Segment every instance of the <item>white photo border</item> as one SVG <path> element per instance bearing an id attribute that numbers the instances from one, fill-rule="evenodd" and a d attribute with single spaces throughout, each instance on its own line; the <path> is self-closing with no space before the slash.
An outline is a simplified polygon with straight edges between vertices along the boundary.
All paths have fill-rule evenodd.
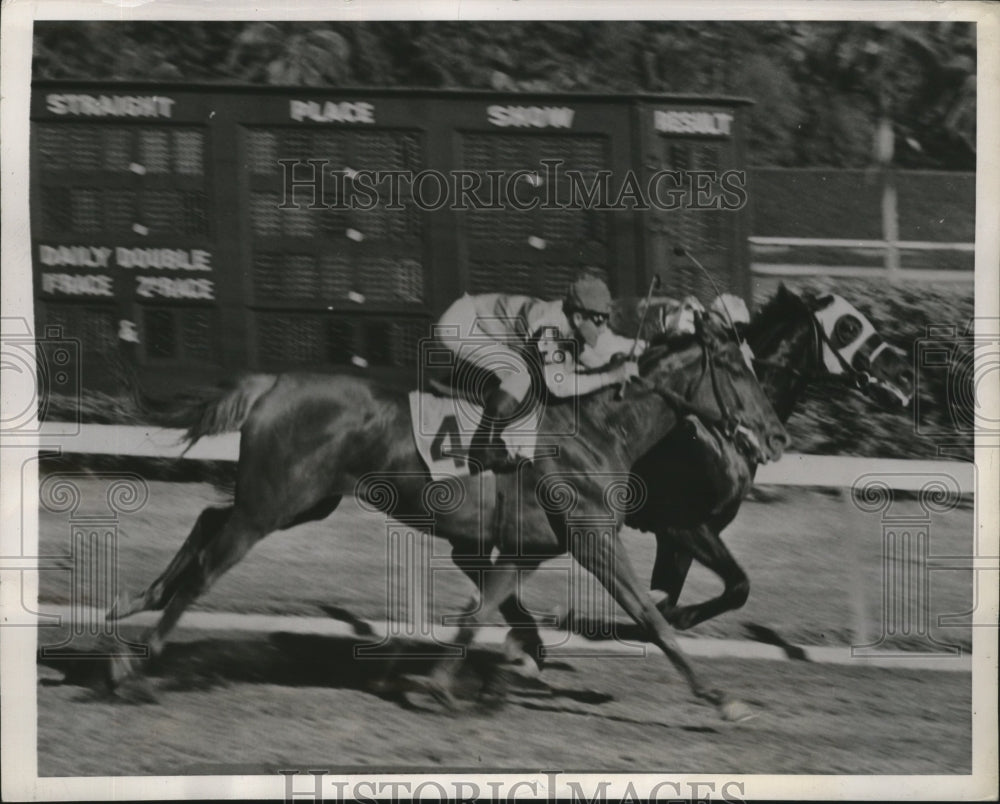
<path id="1" fill-rule="evenodd" d="M 591 0 L 568 3 L 540 0 L 437 0 L 416 4 L 409 0 L 355 0 L 335 5 L 313 0 L 286 3 L 264 0 L 210 4 L 196 0 L 91 0 L 15 2 L 3 6 L 0 132 L 2 151 L 2 317 L 34 320 L 28 202 L 28 130 L 33 22 L 37 20 L 345 20 L 541 20 L 562 19 L 849 20 L 975 21 L 978 27 L 977 136 L 977 195 L 975 305 L 977 318 L 1000 318 L 1000 87 L 1000 6 L 982 2 L 795 0 L 780 3 L 737 0 L 730 2 L 631 2 L 619 5 Z M 973 628 L 973 689 L 972 774 L 949 776 L 780 776 L 675 774 L 649 777 L 559 774 L 557 794 L 568 795 L 567 780 L 581 780 L 589 791 L 597 781 L 611 780 L 607 798 L 624 795 L 629 779 L 638 791 L 666 778 L 684 785 L 715 780 L 742 783 L 744 799 L 969 800 L 997 795 L 997 585 L 981 579 L 978 617 L 995 628 Z M 285 779 L 281 776 L 230 776 L 41 778 L 37 777 L 36 628 L 0 628 L 0 682 L 2 686 L 2 792 L 4 800 L 109 800 L 285 798 Z M 22 544 L 30 556 L 38 553 L 37 466 L 26 499 L 19 499 L 23 451 L 0 448 L 3 481 L 0 485 L 0 556 L 16 555 Z M 997 524 L 1000 519 L 1000 501 L 995 493 L 1000 479 L 996 449 L 987 445 L 976 449 L 977 483 L 976 505 L 981 546 L 997 556 Z M 0 588 L 0 614 L 37 600 L 37 572 L 5 570 Z M 4 411 L 33 391 L 33 377 L 8 378 L 5 373 L 0 390 Z M 505 775 L 428 774 L 408 777 L 415 783 L 433 778 L 446 785 L 458 780 L 482 784 Z M 998 387 L 991 387 L 979 398 L 992 422 L 998 418 Z M 535 774 L 505 778 L 536 782 L 536 789 L 549 793 L 550 776 Z M 330 776 L 328 783 L 347 777 Z"/>

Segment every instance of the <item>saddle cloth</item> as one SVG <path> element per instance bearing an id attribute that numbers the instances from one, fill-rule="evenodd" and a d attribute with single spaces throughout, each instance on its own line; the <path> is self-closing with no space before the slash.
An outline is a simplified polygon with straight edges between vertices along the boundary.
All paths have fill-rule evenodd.
<path id="1" fill-rule="evenodd" d="M 412 430 L 415 446 L 434 480 L 470 474 L 467 458 L 472 439 L 482 415 L 482 407 L 462 398 L 441 396 L 421 391 L 411 391 L 409 396 Z M 530 460 L 534 459 L 538 438 L 537 431 L 542 409 L 536 407 L 529 414 L 505 427 L 502 438 L 511 454 Z"/>

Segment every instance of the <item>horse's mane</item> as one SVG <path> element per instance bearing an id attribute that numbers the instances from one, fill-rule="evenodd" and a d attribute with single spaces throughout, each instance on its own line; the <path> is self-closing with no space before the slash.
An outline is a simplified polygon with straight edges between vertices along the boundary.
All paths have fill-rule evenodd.
<path id="1" fill-rule="evenodd" d="M 699 320 L 700 334 L 690 333 L 661 332 L 652 337 L 639 361 L 640 374 L 646 374 L 651 366 L 669 354 L 678 354 L 693 346 L 707 343 L 718 359 L 725 365 L 724 353 L 726 345 L 736 343 L 733 332 L 729 325 L 714 315 L 702 315 Z"/>
<path id="2" fill-rule="evenodd" d="M 668 354 L 676 354 L 689 348 L 698 342 L 697 336 L 691 333 L 657 333 L 648 343 L 646 348 L 638 360 L 640 375 L 647 373 L 649 367 Z"/>
<path id="3" fill-rule="evenodd" d="M 808 294 L 801 296 L 789 290 L 782 283 L 777 292 L 752 316 L 750 327 L 764 320 L 768 320 L 777 317 L 785 317 L 791 314 L 809 313 L 810 307 L 810 302 L 813 298 Z"/>

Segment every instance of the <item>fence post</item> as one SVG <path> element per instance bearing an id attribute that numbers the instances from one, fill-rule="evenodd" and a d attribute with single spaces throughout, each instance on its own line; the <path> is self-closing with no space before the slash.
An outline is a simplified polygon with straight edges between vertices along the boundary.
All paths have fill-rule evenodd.
<path id="1" fill-rule="evenodd" d="M 887 165 L 882 168 L 882 200 L 881 205 L 883 238 L 885 245 L 884 265 L 889 279 L 893 282 L 898 282 L 900 266 L 898 206 L 895 171 L 892 166 Z"/>
<path id="2" fill-rule="evenodd" d="M 882 189 L 881 206 L 882 228 L 882 238 L 885 244 L 884 265 L 890 282 L 898 282 L 900 265 L 898 244 L 899 240 L 898 210 L 895 172 L 892 163 L 894 151 L 894 132 L 891 118 L 883 111 L 876 127 L 873 148 L 873 157 L 879 168 Z M 884 108 L 885 100 L 883 96 L 880 105 Z"/>

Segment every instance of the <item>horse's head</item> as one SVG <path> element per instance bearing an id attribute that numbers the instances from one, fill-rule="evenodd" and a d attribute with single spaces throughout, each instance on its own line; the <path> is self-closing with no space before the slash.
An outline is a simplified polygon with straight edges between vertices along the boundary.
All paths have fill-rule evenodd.
<path id="1" fill-rule="evenodd" d="M 816 322 L 823 365 L 829 374 L 842 377 L 887 409 L 900 409 L 909 406 L 913 395 L 913 371 L 904 351 L 882 339 L 870 321 L 855 307 L 838 295 L 832 294 L 809 300 L 812 315 Z"/>
<path id="2" fill-rule="evenodd" d="M 715 419 L 714 425 L 737 444 L 753 462 L 762 463 L 779 459 L 789 441 L 787 433 L 754 375 L 742 346 L 733 340 L 728 330 L 721 327 L 706 316 L 698 316 L 696 336 L 673 336 L 663 335 L 655 337 L 640 361 L 641 375 L 657 390 L 665 389 L 682 394 L 696 410 L 709 412 L 703 419 Z"/>
<path id="3" fill-rule="evenodd" d="M 749 328 L 748 337 L 754 349 L 758 371 L 779 370 L 804 380 L 822 375 L 841 378 L 889 409 L 899 409 L 908 405 L 913 394 L 913 373 L 903 351 L 883 340 L 867 317 L 840 296 L 801 297 L 781 285 L 776 295 L 755 315 Z"/>

